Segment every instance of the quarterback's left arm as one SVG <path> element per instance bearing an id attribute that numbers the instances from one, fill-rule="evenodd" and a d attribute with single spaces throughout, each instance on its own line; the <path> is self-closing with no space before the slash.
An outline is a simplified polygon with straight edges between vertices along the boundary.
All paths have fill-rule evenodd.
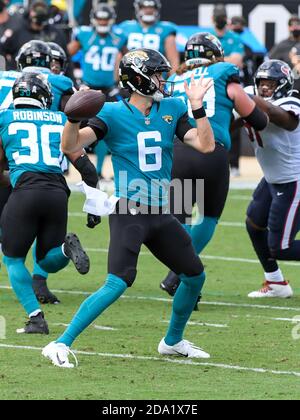
<path id="1" fill-rule="evenodd" d="M 212 153 L 215 149 L 215 140 L 213 131 L 204 109 L 203 104 L 204 97 L 208 90 L 214 85 L 214 80 L 202 78 L 197 82 L 192 75 L 190 87 L 185 81 L 185 91 L 190 101 L 193 113 L 193 115 L 197 125 L 197 129 L 192 129 L 187 132 L 184 137 L 184 143 L 188 144 L 200 152 L 205 153 Z"/>
<path id="2" fill-rule="evenodd" d="M 257 96 L 255 96 L 252 98 L 259 108 L 263 111 L 268 115 L 271 122 L 281 128 L 285 129 L 289 131 L 294 131 L 298 127 L 299 123 L 299 116 L 300 112 L 298 105 L 295 114 L 292 110 L 288 111 L 284 109 L 280 106 L 274 105 L 268 101 L 267 101 Z"/>
<path id="3" fill-rule="evenodd" d="M 7 187 L 11 185 L 9 177 L 7 173 L 5 173 L 5 167 L 6 159 L 5 154 L 3 149 L 1 139 L 0 142 L 0 186 L 3 187 Z"/>
<path id="4" fill-rule="evenodd" d="M 180 64 L 180 60 L 179 53 L 177 50 L 176 41 L 176 36 L 172 34 L 167 37 L 165 41 L 165 50 L 166 56 L 169 61 L 171 65 L 172 69 L 170 72 L 170 74 L 174 73 L 176 71 Z"/>

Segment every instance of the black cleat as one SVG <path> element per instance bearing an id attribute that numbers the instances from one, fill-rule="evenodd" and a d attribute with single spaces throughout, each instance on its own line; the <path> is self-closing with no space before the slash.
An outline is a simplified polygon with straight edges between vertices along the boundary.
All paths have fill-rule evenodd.
<path id="1" fill-rule="evenodd" d="M 44 316 L 43 312 L 40 312 L 37 316 L 33 317 L 31 317 L 27 323 L 26 323 L 24 328 L 16 331 L 19 334 L 40 334 L 49 335 L 49 330 L 48 325 L 45 319 L 44 320 Z"/>
<path id="2" fill-rule="evenodd" d="M 42 276 L 37 275 L 33 275 L 33 288 L 36 296 L 38 300 L 41 304 L 55 304 L 55 305 L 60 303 L 60 301 L 48 288 L 47 283 L 47 279 Z"/>
<path id="3" fill-rule="evenodd" d="M 180 284 L 180 280 L 178 276 L 172 272 L 170 272 L 164 281 L 160 284 L 160 288 L 168 293 L 169 295 L 173 297 L 175 294 Z"/>
<path id="4" fill-rule="evenodd" d="M 76 234 L 71 233 L 66 236 L 64 246 L 64 252 L 66 256 L 72 260 L 78 272 L 83 275 L 88 273 L 90 268 L 90 263 L 89 258 L 82 246 Z"/>
<path id="5" fill-rule="evenodd" d="M 195 312 L 199 311 L 199 305 L 201 301 L 202 297 L 202 295 L 200 295 L 197 300 L 197 302 L 193 310 L 193 311 L 197 311 Z"/>

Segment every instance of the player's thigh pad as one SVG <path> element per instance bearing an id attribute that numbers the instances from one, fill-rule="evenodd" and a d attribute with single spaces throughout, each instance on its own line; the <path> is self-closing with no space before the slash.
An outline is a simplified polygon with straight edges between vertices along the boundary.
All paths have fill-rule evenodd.
<path id="1" fill-rule="evenodd" d="M 146 216 L 137 215 L 139 216 L 112 214 L 109 219 L 110 227 L 110 241 L 108 261 L 108 272 L 122 279 L 131 287 L 135 280 L 137 273 L 137 262 L 141 247 L 144 241 L 146 233 L 146 226 L 143 222 Z"/>
<path id="2" fill-rule="evenodd" d="M 272 204 L 270 210 L 268 226 L 269 226 L 269 233 L 268 237 L 269 241 L 269 247 L 271 251 L 275 251 L 288 248 L 292 240 L 294 239 L 300 228 L 300 209 L 299 205 L 300 201 L 300 182 L 294 182 L 292 183 L 277 185 L 271 185 L 271 189 L 273 198 Z"/>
<path id="3" fill-rule="evenodd" d="M 177 274 L 184 274 L 188 277 L 194 277 L 202 273 L 205 270 L 199 258 L 196 254 L 192 244 L 191 238 L 178 221 L 177 219 L 170 215 L 165 215 L 163 216 L 159 216 L 161 221 L 150 238 L 145 244 L 153 254 L 155 256 L 172 271 Z"/>
<path id="4" fill-rule="evenodd" d="M 272 197 L 269 185 L 264 178 L 263 178 L 257 187 L 253 194 L 253 198 L 248 207 L 247 211 L 247 215 L 250 220 L 257 226 L 261 228 L 265 228 L 268 226 L 268 222 L 270 209 L 272 202 Z"/>
<path id="5" fill-rule="evenodd" d="M 37 234 L 38 226 L 38 220 L 37 209 L 35 203 L 35 191 L 31 190 L 22 190 L 24 191 L 13 192 L 10 196 L 2 214 L 1 220 L 2 238 L 2 251 L 5 256 L 13 258 L 25 258 Z"/>

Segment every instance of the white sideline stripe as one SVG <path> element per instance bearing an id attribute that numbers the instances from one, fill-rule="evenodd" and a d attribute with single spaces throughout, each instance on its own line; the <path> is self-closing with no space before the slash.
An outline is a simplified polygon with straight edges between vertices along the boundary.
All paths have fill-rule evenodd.
<path id="1" fill-rule="evenodd" d="M 191 360 L 173 359 L 160 357 L 141 356 L 137 356 L 130 354 L 120 354 L 100 353 L 94 352 L 76 351 L 73 352 L 79 355 L 90 356 L 96 356 L 109 358 L 124 359 L 134 360 L 141 361 L 151 361 L 184 365 L 193 366 L 211 367 L 230 370 L 234 370 L 248 372 L 269 374 L 276 375 L 286 375 L 300 377 L 300 372 L 290 371 L 280 371 L 268 369 L 258 368 L 251 368 L 239 366 L 223 364 L 212 363 L 206 362 L 195 362 Z M 42 348 L 35 347 L 29 346 L 20 346 L 12 345 L 0 344 L 0 348 L 7 349 L 23 350 L 27 350 L 42 351 Z"/>
<path id="2" fill-rule="evenodd" d="M 97 330 L 108 331 L 118 331 L 118 329 L 110 327 L 94 325 L 92 325 L 93 328 Z M 68 328 L 70 324 L 58 323 L 53 323 L 50 325 L 56 326 Z"/>
<path id="3" fill-rule="evenodd" d="M 231 199 L 234 200 L 249 201 L 253 198 L 249 195 L 250 196 L 240 195 L 232 195 L 228 197 L 229 202 Z"/>
<path id="4" fill-rule="evenodd" d="M 226 324 L 220 324 L 202 323 L 189 321 L 187 325 L 190 326 L 201 326 L 205 327 L 222 328 L 228 328 L 228 325 Z M 170 322 L 171 321 L 165 320 L 164 320 L 160 322 L 162 323 L 169 324 Z"/>
<path id="5" fill-rule="evenodd" d="M 218 224 L 219 226 L 228 227 L 232 227 L 245 228 L 245 224 L 240 222 L 229 222 L 223 221 L 225 222 L 219 222 Z M 68 213 L 69 217 L 80 217 L 84 218 L 87 216 L 83 213 L 79 213 L 73 212 L 72 213 Z"/>
<path id="6" fill-rule="evenodd" d="M 201 301 L 201 305 L 216 306 L 236 307 L 243 308 L 267 309 L 287 311 L 291 311 L 300 312 L 300 308 L 296 307 L 284 307 L 263 305 L 247 304 L 242 304 L 227 302 L 222 302 L 210 301 L 212 302 L 205 301 Z M 128 296 L 124 295 L 120 297 L 123 299 L 136 300 L 153 301 L 160 302 L 171 303 L 174 301 L 169 298 L 152 297 L 136 296 Z M 55 289 L 51 291 L 55 292 L 54 293 L 70 295 L 85 296 L 89 296 L 94 292 L 75 291 L 61 290 Z M 8 286 L 0 286 L 0 289 L 7 290 L 12 290 L 12 288 Z"/>
<path id="7" fill-rule="evenodd" d="M 204 255 L 200 255 L 201 259 L 216 260 L 230 262 L 246 263 L 253 264 L 260 264 L 259 260 L 253 259 L 238 258 L 230 257 L 218 256 Z M 84 249 L 88 252 L 93 252 L 108 253 L 108 249 L 102 248 L 86 248 Z M 289 266 L 300 267 L 300 262 L 281 261 L 280 264 Z M 138 255 L 145 256 L 151 256 L 153 255 L 149 252 L 140 252 L 140 254 Z"/>

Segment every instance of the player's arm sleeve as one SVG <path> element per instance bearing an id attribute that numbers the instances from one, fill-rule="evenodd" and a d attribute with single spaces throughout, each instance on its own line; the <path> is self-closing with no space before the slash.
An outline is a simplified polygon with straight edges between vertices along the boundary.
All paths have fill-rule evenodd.
<path id="1" fill-rule="evenodd" d="M 194 128 L 190 123 L 188 114 L 187 111 L 184 115 L 179 118 L 177 125 L 176 131 L 176 135 L 180 141 L 184 142 L 184 138 L 188 131 L 189 131 Z"/>
<path id="2" fill-rule="evenodd" d="M 254 95 L 253 99 L 257 106 L 267 114 L 271 122 L 281 128 L 285 129 L 289 131 L 293 131 L 297 128 L 299 124 L 300 108 L 299 103 L 293 102 L 292 97 L 290 102 L 286 102 L 280 106 L 273 104 L 259 97 L 255 96 Z"/>
<path id="3" fill-rule="evenodd" d="M 106 135 L 108 131 L 108 128 L 105 122 L 99 118 L 97 117 L 93 117 L 95 118 L 90 119 L 88 123 L 88 127 L 90 127 L 94 132 L 97 138 L 97 142 L 103 139 Z"/>
<path id="4" fill-rule="evenodd" d="M 73 154 L 69 154 L 68 157 L 74 166 L 78 171 L 81 175 L 82 179 L 87 185 L 91 187 L 96 188 L 98 183 L 98 177 L 97 172 L 95 167 L 90 160 L 87 155 L 84 151 L 83 151 Z"/>

